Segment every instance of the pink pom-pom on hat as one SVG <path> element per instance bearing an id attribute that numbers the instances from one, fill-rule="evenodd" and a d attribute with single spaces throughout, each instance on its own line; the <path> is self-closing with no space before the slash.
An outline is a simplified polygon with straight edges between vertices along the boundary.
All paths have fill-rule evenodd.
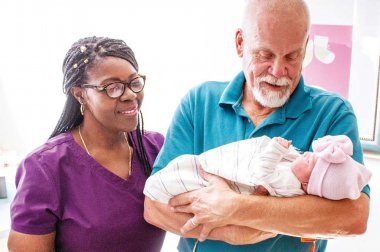
<path id="1" fill-rule="evenodd" d="M 338 200 L 346 198 L 351 199 L 358 199 L 361 191 L 370 179 L 372 174 L 367 168 L 350 157 L 353 153 L 353 145 L 350 139 L 344 135 L 339 135 L 337 136 L 326 136 L 313 141 L 312 146 L 314 153 L 317 155 L 318 159 L 310 177 L 306 193 L 334 200 Z"/>

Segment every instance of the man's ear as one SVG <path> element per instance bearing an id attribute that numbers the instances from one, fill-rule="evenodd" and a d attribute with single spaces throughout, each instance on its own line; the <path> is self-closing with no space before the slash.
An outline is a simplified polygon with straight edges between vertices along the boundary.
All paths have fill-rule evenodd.
<path id="1" fill-rule="evenodd" d="M 70 91 L 71 93 L 77 101 L 81 104 L 85 103 L 84 102 L 84 96 L 83 89 L 79 87 L 75 86 L 71 87 Z"/>
<path id="2" fill-rule="evenodd" d="M 238 29 L 236 32 L 235 36 L 235 40 L 236 50 L 239 57 L 242 57 L 243 55 L 243 48 L 244 50 L 243 45 L 243 33 L 241 29 Z"/>

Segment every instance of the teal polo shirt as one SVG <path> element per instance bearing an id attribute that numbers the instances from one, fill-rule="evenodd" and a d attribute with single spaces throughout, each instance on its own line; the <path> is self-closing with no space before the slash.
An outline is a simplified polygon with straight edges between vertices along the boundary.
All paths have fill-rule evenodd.
<path id="1" fill-rule="evenodd" d="M 319 89 L 311 87 L 305 85 L 302 77 L 288 102 L 269 116 L 255 127 L 242 106 L 242 93 L 245 80 L 244 73 L 240 72 L 231 82 L 206 82 L 192 89 L 185 95 L 176 111 L 166 136 L 165 142 L 154 164 L 153 173 L 165 167 L 172 159 L 183 154 L 199 154 L 210 149 L 235 141 L 266 135 L 270 137 L 280 136 L 291 141 L 294 146 L 302 151 L 311 151 L 311 144 L 313 140 L 328 135 L 347 135 L 352 141 L 354 145 L 353 159 L 363 164 L 362 148 L 360 143 L 356 118 L 352 108 L 348 101 L 338 95 Z M 285 252 L 304 251 L 309 251 L 310 243 L 302 243 L 298 237 L 279 235 L 274 238 L 252 245 L 232 245 L 219 241 L 206 241 L 198 244 L 197 251 L 202 252 L 226 251 L 230 252 L 257 251 Z M 181 238 L 178 248 L 182 252 L 192 251 L 196 239 Z M 316 251 L 325 251 L 327 241 L 321 239 L 317 244 Z M 367 186 L 362 190 L 369 195 L 369 187 Z"/>

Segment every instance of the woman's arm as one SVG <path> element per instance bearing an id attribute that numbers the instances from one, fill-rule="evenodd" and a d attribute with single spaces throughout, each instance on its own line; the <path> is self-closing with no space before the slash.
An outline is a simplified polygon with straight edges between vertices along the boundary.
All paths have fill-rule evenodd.
<path id="1" fill-rule="evenodd" d="M 8 242 L 8 248 L 10 252 L 22 252 L 26 251 L 33 252 L 50 252 L 55 251 L 54 244 L 55 236 L 55 232 L 50 233 L 45 235 L 34 235 L 26 234 L 18 232 L 11 230 L 9 235 Z"/>

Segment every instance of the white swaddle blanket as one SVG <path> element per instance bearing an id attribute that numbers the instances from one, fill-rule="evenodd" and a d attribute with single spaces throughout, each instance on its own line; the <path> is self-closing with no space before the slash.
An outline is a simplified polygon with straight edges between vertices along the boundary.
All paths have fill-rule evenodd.
<path id="1" fill-rule="evenodd" d="M 152 199 L 163 203 L 167 203 L 171 197 L 186 192 L 201 188 L 208 185 L 208 182 L 201 177 L 200 172 L 200 168 L 205 171 L 222 177 L 232 182 L 237 192 L 245 194 L 250 194 L 254 190 L 255 186 L 260 185 L 264 186 L 272 196 L 282 196 L 287 197 L 306 194 L 301 188 L 301 184 L 291 171 L 290 164 L 296 157 L 300 155 L 291 145 L 289 149 L 284 147 L 274 140 L 266 136 L 243 140 L 224 145 L 207 151 L 199 155 L 182 155 L 172 160 L 167 166 L 148 178 L 144 190 L 144 194 Z"/>

